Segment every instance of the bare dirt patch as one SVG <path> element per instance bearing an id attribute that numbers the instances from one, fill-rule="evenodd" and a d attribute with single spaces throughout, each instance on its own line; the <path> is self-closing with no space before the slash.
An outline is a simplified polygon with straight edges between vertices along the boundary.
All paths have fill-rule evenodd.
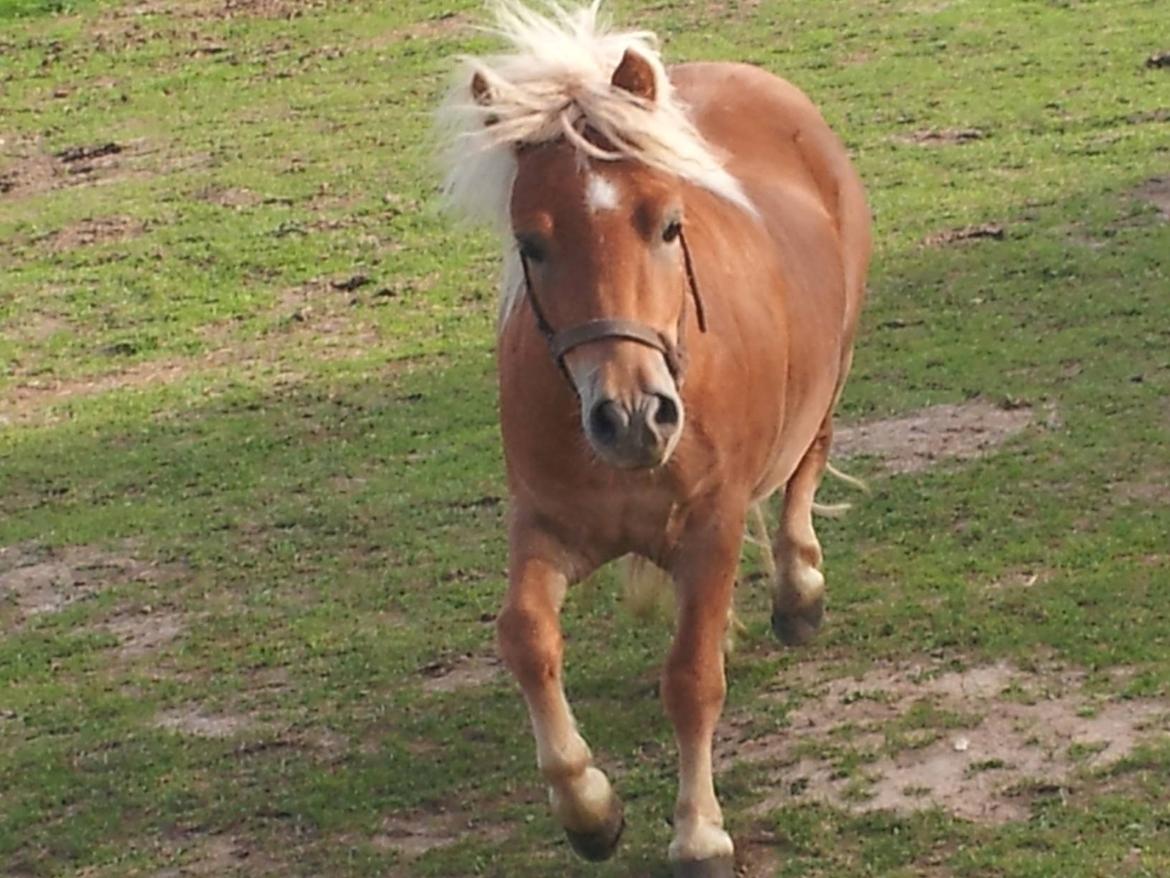
<path id="1" fill-rule="evenodd" d="M 353 317 L 352 308 L 360 302 L 359 295 L 376 282 L 369 276 L 363 273 L 348 273 L 329 278 L 317 278 L 296 287 L 286 289 L 278 294 L 272 317 L 282 321 L 286 328 L 301 327 L 309 331 L 321 342 L 327 342 L 330 338 L 346 334 L 352 329 Z"/>
<path id="2" fill-rule="evenodd" d="M 407 859 L 416 858 L 432 850 L 470 839 L 482 843 L 502 843 L 510 836 L 509 828 L 504 825 L 481 822 L 463 813 L 439 811 L 392 815 L 385 819 L 381 829 L 370 841 L 375 849 L 395 852 Z"/>
<path id="3" fill-rule="evenodd" d="M 1005 236 L 1005 228 L 999 223 L 985 223 L 946 230 L 926 236 L 923 240 L 923 245 L 927 247 L 939 247 L 965 243 L 980 240 L 1003 240 Z"/>
<path id="4" fill-rule="evenodd" d="M 1133 478 L 1110 484 L 1109 495 L 1124 504 L 1141 504 L 1151 506 L 1170 504 L 1170 470 L 1163 468 L 1154 468 L 1132 473 Z"/>
<path id="5" fill-rule="evenodd" d="M 338 762 L 344 759 L 350 751 L 351 743 L 349 738 L 328 728 L 312 728 L 298 731 L 294 735 L 294 740 L 297 745 L 316 752 L 330 762 Z"/>
<path id="6" fill-rule="evenodd" d="M 774 791 L 751 809 L 759 815 L 792 802 L 818 801 L 855 811 L 891 810 L 902 813 L 938 807 L 965 819 L 994 823 L 1025 819 L 1029 813 L 1028 789 L 1040 785 L 1047 788 L 1072 786 L 1081 771 L 1104 768 L 1129 754 L 1140 742 L 1170 732 L 1170 704 L 1161 701 L 1113 699 L 1085 691 L 1082 672 L 1054 669 L 1026 671 L 1004 663 L 955 671 L 928 664 L 880 665 L 858 677 L 831 680 L 813 686 L 814 695 L 789 714 L 789 729 L 748 733 L 731 719 L 721 731 L 720 759 L 726 763 L 745 762 L 772 766 L 767 776 Z M 858 770 L 843 768 L 842 752 L 863 757 Z"/>
<path id="7" fill-rule="evenodd" d="M 112 55 L 141 47 L 158 40 L 174 35 L 173 31 L 164 32 L 149 26 L 147 16 L 156 14 L 148 9 L 147 5 L 143 4 L 134 11 L 143 19 L 131 18 L 125 10 L 118 9 L 112 14 L 100 16 L 86 26 L 87 36 L 92 40 L 94 48 L 99 52 Z"/>
<path id="8" fill-rule="evenodd" d="M 128 390 L 149 386 L 170 384 L 185 377 L 202 366 L 212 366 L 231 359 L 225 351 L 222 355 L 203 358 L 169 359 L 140 363 L 108 374 L 70 379 L 58 379 L 51 377 L 40 377 L 26 380 L 8 389 L 7 396 L 0 408 L 0 424 L 25 422 L 32 419 L 34 414 L 54 405 L 64 403 L 75 398 L 91 396 L 116 390 Z"/>
<path id="9" fill-rule="evenodd" d="M 468 654 L 449 659 L 442 659 L 427 665 L 420 671 L 424 677 L 422 689 L 429 693 L 448 693 L 462 689 L 486 685 L 499 679 L 503 673 L 503 665 L 497 657 Z"/>
<path id="10" fill-rule="evenodd" d="M 56 315 L 41 313 L 37 312 L 18 319 L 9 324 L 9 329 L 3 334 L 21 341 L 29 341 L 37 343 L 45 342 L 56 335 L 74 331 L 74 326 L 68 321 Z"/>
<path id="11" fill-rule="evenodd" d="M 1134 196 L 1140 200 L 1155 207 L 1161 219 L 1166 222 L 1170 222 L 1170 177 L 1151 178 L 1134 190 Z"/>
<path id="12" fill-rule="evenodd" d="M 325 9 L 330 6 L 329 0 L 185 0 L 181 3 L 165 0 L 144 0 L 137 3 L 112 9 L 102 20 L 103 24 L 128 20 L 134 24 L 144 19 L 149 25 L 163 19 L 174 19 L 187 27 L 189 22 L 243 18 L 282 19 L 289 20 L 301 17 L 315 10 Z"/>
<path id="13" fill-rule="evenodd" d="M 735 839 L 735 873 L 738 878 L 773 878 L 778 873 L 781 863 L 781 853 L 777 840 L 764 836 L 750 836 L 746 837 L 737 835 Z"/>
<path id="14" fill-rule="evenodd" d="M 106 142 L 78 144 L 51 153 L 42 140 L 10 141 L 0 139 L 0 153 L 5 161 L 0 173 L 0 196 L 23 197 L 72 186 L 103 184 L 150 173 L 139 159 L 151 151 L 143 141 L 123 143 Z"/>
<path id="15" fill-rule="evenodd" d="M 710 15 L 741 15 L 746 11 L 756 10 L 761 4 L 762 0 L 737 0 L 737 2 L 728 2 L 728 0 L 710 0 L 706 6 L 706 12 Z"/>
<path id="16" fill-rule="evenodd" d="M 145 227 L 143 223 L 126 216 L 109 216 L 106 217 L 89 218 L 73 224 L 40 239 L 53 252 L 62 253 L 81 247 L 118 242 L 130 239 L 143 234 Z"/>
<path id="17" fill-rule="evenodd" d="M 60 378 L 38 372 L 34 378 L 15 370 L 14 381 L 0 398 L 0 427 L 13 424 L 50 423 L 62 416 L 58 408 L 79 399 L 110 393 L 171 385 L 195 375 L 230 377 L 234 382 L 258 373 L 274 379 L 283 387 L 305 380 L 306 374 L 291 364 L 305 353 L 320 361 L 334 361 L 368 354 L 382 343 L 378 332 L 342 309 L 350 303 L 318 305 L 323 299 L 318 298 L 286 315 L 283 321 L 261 337 L 236 340 L 223 325 L 211 324 L 203 334 L 209 342 L 224 346 L 192 357 L 162 357 L 87 376 Z M 348 294 L 331 289 L 328 293 L 337 299 Z"/>
<path id="18" fill-rule="evenodd" d="M 185 627 L 182 615 L 177 612 L 144 610 L 137 612 L 121 614 L 104 623 L 101 628 L 118 639 L 118 657 L 124 659 L 133 659 L 159 651 L 177 639 Z"/>
<path id="19" fill-rule="evenodd" d="M 987 587 L 992 590 L 1015 590 L 1032 588 L 1045 582 L 1052 577 L 1052 571 L 1044 569 L 1029 568 L 1018 568 L 1006 571 L 989 583 Z"/>
<path id="20" fill-rule="evenodd" d="M 156 727 L 195 737 L 217 739 L 227 739 L 257 728 L 253 719 L 245 715 L 229 713 L 208 713 L 197 703 L 161 712 L 155 718 L 154 723 Z"/>
<path id="21" fill-rule="evenodd" d="M 335 764 L 344 760 L 351 751 L 351 741 L 347 736 L 319 724 L 310 716 L 301 721 L 277 722 L 263 718 L 263 706 L 254 703 L 251 708 L 212 710 L 201 704 L 192 702 L 156 713 L 151 723 L 154 727 L 192 738 L 232 742 L 236 756 L 282 750 L 300 754 L 299 758 L 310 758 L 328 764 Z M 254 681 L 248 688 L 249 695 L 255 696 L 266 687 L 262 681 Z"/>
<path id="22" fill-rule="evenodd" d="M 1164 123 L 1170 121 L 1170 108 L 1160 108 L 1148 111 L 1143 111 L 1128 115 L 1125 120 L 1130 124 Z"/>
<path id="23" fill-rule="evenodd" d="M 4 154 L 5 162 L 0 174 L 0 195 L 19 194 L 42 191 L 53 188 L 59 173 L 59 165 L 50 155 L 33 150 L 20 151 L 5 149 Z M 8 147 L 6 143 L 0 141 L 0 146 Z"/>
<path id="24" fill-rule="evenodd" d="M 456 12 L 445 12 L 437 17 L 415 24 L 398 32 L 400 40 L 423 39 L 445 37 L 469 30 L 472 22 L 469 15 Z"/>
<path id="25" fill-rule="evenodd" d="M 287 867 L 279 864 L 262 851 L 260 846 L 233 835 L 204 835 L 184 837 L 180 840 L 172 857 L 176 864 L 154 873 L 152 878 L 182 878 L 186 876 L 213 876 L 217 878 L 230 875 L 260 876 L 278 874 L 288 874 Z"/>
<path id="26" fill-rule="evenodd" d="M 985 139 L 987 135 L 982 129 L 974 128 L 950 128 L 946 129 L 924 129 L 913 132 L 900 138 L 905 142 L 925 146 L 936 146 L 959 145 Z"/>
<path id="27" fill-rule="evenodd" d="M 18 622 L 43 614 L 57 612 L 74 603 L 94 595 L 111 586 L 136 581 L 157 581 L 164 575 L 157 566 L 128 555 L 92 546 L 72 546 L 51 550 L 33 542 L 0 548 L 0 607 L 7 604 L 15 608 Z"/>
<path id="28" fill-rule="evenodd" d="M 946 459 L 968 460 L 985 456 L 1025 429 L 1033 421 L 1034 413 L 1030 407 L 1003 408 L 986 401 L 977 400 L 969 403 L 937 405 L 894 418 L 843 426 L 834 431 L 833 456 L 844 458 L 863 456 L 877 457 L 888 472 L 899 474 L 918 472 Z"/>
<path id="29" fill-rule="evenodd" d="M 841 64 L 848 67 L 859 66 L 869 63 L 878 57 L 876 52 L 866 49 L 854 51 L 839 56 L 838 61 Z"/>
<path id="30" fill-rule="evenodd" d="M 265 202 L 265 197 L 245 187 L 233 187 L 211 186 L 196 194 L 196 197 L 209 203 L 238 210 L 257 206 Z"/>
<path id="31" fill-rule="evenodd" d="M 301 17 L 313 11 L 328 8 L 329 4 L 326 0 L 225 0 L 220 4 L 212 5 L 209 11 L 217 18 L 236 18 L 240 17 L 290 20 Z"/>

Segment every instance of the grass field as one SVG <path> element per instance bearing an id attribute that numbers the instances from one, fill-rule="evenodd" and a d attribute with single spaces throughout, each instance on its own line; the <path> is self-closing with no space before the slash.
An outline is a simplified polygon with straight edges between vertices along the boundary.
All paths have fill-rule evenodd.
<path id="1" fill-rule="evenodd" d="M 575 860 L 547 812 L 522 703 L 493 657 L 493 616 L 503 587 L 505 494 L 495 421 L 493 248 L 487 238 L 453 228 L 438 207 L 428 122 L 454 53 L 489 49 L 473 0 L 350 3 L 283 0 L 0 0 L 0 876 L 664 876 L 676 762 L 654 682 L 670 631 L 632 620 L 608 574 L 578 588 L 567 607 L 568 688 L 586 735 L 626 801 L 629 827 L 617 859 L 598 867 Z M 746 876 L 1035 878 L 1170 875 L 1170 69 L 1145 63 L 1170 48 L 1164 4 L 1153 0 L 967 0 L 618 3 L 619 18 L 660 32 L 669 58 L 753 60 L 805 87 L 852 148 L 876 209 L 877 247 L 870 300 L 841 417 L 860 437 L 848 464 L 875 487 L 846 518 L 822 523 L 831 614 L 820 640 L 798 652 L 774 644 L 756 558 L 746 555 L 739 601 L 744 622 L 719 739 L 719 790 Z M 945 436 L 909 464 L 871 435 L 911 414 L 931 441 L 939 412 L 955 413 Z M 981 439 L 977 454 L 946 457 L 964 430 Z"/>

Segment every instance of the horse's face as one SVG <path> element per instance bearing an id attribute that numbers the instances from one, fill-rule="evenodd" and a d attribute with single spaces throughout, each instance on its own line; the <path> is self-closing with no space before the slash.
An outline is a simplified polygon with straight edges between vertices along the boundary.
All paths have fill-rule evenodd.
<path id="1" fill-rule="evenodd" d="M 587 160 L 570 143 L 559 141 L 521 150 L 511 204 L 512 228 L 527 268 L 529 291 L 552 329 L 560 334 L 593 321 L 615 319 L 640 325 L 659 336 L 669 350 L 678 344 L 688 293 L 684 259 L 680 246 L 682 203 L 679 185 L 674 179 L 635 163 Z M 562 361 L 579 397 L 584 434 L 599 457 L 611 465 L 625 469 L 654 467 L 666 463 L 680 439 L 684 422 L 683 403 L 666 354 L 650 344 L 626 337 L 604 334 L 568 349 Z"/>

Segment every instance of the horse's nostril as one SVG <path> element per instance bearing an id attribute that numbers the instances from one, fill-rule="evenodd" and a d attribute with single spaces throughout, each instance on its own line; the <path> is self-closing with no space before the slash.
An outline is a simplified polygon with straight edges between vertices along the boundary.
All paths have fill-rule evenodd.
<path id="1" fill-rule="evenodd" d="M 590 413 L 590 429 L 595 439 L 604 444 L 611 445 L 616 441 L 624 425 L 624 420 L 618 407 L 614 402 L 607 400 L 595 404 Z"/>
<path id="2" fill-rule="evenodd" d="M 659 395 L 658 406 L 654 413 L 654 420 L 656 425 L 661 428 L 672 428 L 677 426 L 679 422 L 679 409 L 677 403 L 670 397 L 663 395 Z"/>

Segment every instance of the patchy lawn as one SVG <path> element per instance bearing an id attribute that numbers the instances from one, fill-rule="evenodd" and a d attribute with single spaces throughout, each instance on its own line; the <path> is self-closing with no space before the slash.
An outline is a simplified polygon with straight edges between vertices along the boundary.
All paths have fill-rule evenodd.
<path id="1" fill-rule="evenodd" d="M 567 607 L 568 686 L 584 730 L 626 801 L 629 826 L 617 859 L 598 867 L 576 861 L 547 814 L 522 704 L 493 656 L 493 621 L 503 584 L 505 495 L 494 415 L 494 254 L 486 238 L 451 227 L 438 210 L 427 125 L 453 54 L 488 49 L 474 2 L 0 0 L 0 835 L 0 873 L 13 876 L 348 875 L 663 876 L 676 765 L 654 681 L 670 632 L 629 618 L 605 573 L 576 590 Z M 668 57 L 753 60 L 805 87 L 851 146 L 875 206 L 879 250 L 836 452 L 874 491 L 861 499 L 828 484 L 823 500 L 854 500 L 849 516 L 820 524 L 831 598 L 827 628 L 809 649 L 787 652 L 772 641 L 754 554 L 746 553 L 739 602 L 746 628 L 730 665 L 730 701 L 719 735 L 720 791 L 744 876 L 1035 878 L 1170 873 L 1170 609 L 1170 331 L 1169 78 L 1164 12 L 1148 2 L 689 3 L 613 5 L 620 19 L 659 31 Z"/>

